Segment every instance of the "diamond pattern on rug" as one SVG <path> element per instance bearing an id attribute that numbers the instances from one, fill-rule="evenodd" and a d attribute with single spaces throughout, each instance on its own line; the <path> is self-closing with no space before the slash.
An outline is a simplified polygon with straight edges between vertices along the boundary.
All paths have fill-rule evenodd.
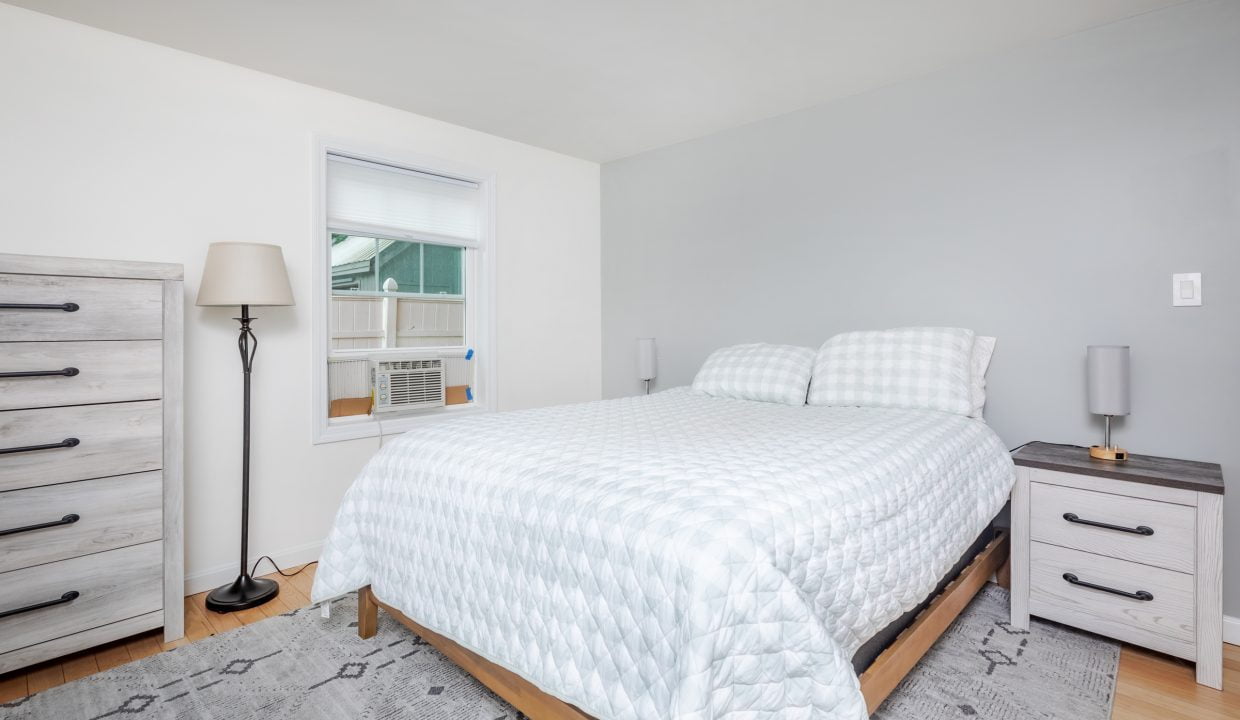
<path id="1" fill-rule="evenodd" d="M 1111 715 L 1120 649 L 1117 642 L 1055 624 L 1034 619 L 1028 632 L 1010 626 L 1009 594 L 993 584 L 987 585 L 879 709 L 873 720 L 946 720 L 950 718 L 985 718 L 989 720 L 1107 720 Z"/>
<path id="2" fill-rule="evenodd" d="M 338 718 L 369 720 L 528 720 L 414 634 L 380 611 L 378 635 L 365 641 L 356 636 L 356 595 L 335 602 L 330 620 L 306 609 L 287 613 L 11 702 L 0 704 L 0 718 L 7 720 L 97 720 L 125 718 L 135 720 L 334 720 Z M 993 720 L 1104 720 L 1109 717 L 1119 653 L 1119 644 L 1054 624 L 1034 621 L 1029 631 L 1013 630 L 1008 622 L 1008 594 L 989 584 L 873 717 L 879 720 L 958 720 L 966 717 Z"/>
<path id="3" fill-rule="evenodd" d="M 382 611 L 377 636 L 364 640 L 356 635 L 356 594 L 334 603 L 330 620 L 308 609 L 287 613 L 137 661 L 0 706 L 2 720 L 158 720 L 336 720 L 343 718 L 370 720 L 526 720 L 524 716 Z"/>

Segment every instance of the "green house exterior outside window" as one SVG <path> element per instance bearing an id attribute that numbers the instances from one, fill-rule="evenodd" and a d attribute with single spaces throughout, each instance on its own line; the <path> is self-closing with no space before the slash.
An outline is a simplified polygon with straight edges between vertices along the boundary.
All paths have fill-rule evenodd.
<path id="1" fill-rule="evenodd" d="M 382 292 L 386 279 L 396 280 L 396 292 L 405 293 L 459 296 L 463 294 L 463 268 L 465 249 L 460 247 L 332 234 L 333 257 L 332 289 L 339 292 Z"/>

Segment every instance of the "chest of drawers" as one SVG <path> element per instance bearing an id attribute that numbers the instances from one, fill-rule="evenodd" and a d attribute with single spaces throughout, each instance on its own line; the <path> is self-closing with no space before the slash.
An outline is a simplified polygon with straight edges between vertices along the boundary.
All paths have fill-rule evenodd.
<path id="1" fill-rule="evenodd" d="M 0 674 L 161 626 L 167 642 L 183 635 L 182 488 L 182 373 L 183 271 L 179 265 L 0 254 Z"/>
<path id="2" fill-rule="evenodd" d="M 1012 503 L 1012 624 L 1025 630 L 1031 614 L 1196 662 L 1198 682 L 1219 689 L 1222 682 L 1222 620 L 1221 597 L 1223 480 L 1219 465 L 1134 455 L 1125 464 L 1093 459 L 1083 448 L 1032 443 L 1013 455 L 1018 475 Z"/>

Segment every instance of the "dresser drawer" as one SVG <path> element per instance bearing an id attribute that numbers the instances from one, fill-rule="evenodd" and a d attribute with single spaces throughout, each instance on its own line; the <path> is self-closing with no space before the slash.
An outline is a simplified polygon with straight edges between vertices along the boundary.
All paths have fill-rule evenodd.
<path id="1" fill-rule="evenodd" d="M 4 491 L 106 476 L 161 469 L 162 463 L 162 410 L 160 401 L 140 402 L 0 412 L 0 449 L 6 449 L 56 444 L 76 439 L 77 443 L 71 446 L 0 454 L 0 491 Z"/>
<path id="2" fill-rule="evenodd" d="M 0 410 L 159 399 L 162 395 L 162 343 L 158 341 L 83 341 L 79 342 L 0 342 Z M 14 377 L 2 377 L 7 373 L 28 373 L 33 372 L 67 372 L 71 374 Z"/>
<path id="3" fill-rule="evenodd" d="M 1030 585 L 1029 610 L 1031 614 L 1191 660 L 1195 659 L 1195 635 L 1194 576 L 1034 541 L 1030 549 Z M 1079 581 L 1133 593 L 1144 591 L 1153 596 L 1151 600 L 1135 599 L 1071 583 L 1063 577 L 1068 572 Z"/>
<path id="4" fill-rule="evenodd" d="M 162 537 L 162 472 L 156 471 L 52 485 L 0 494 L 0 572 L 51 562 L 157 540 Z M 50 523 L 61 523 L 39 528 L 20 530 Z"/>
<path id="5" fill-rule="evenodd" d="M 78 593 L 74 599 L 40 608 L 0 617 L 0 653 L 6 652 L 162 609 L 163 597 L 162 542 L 157 541 L 0 574 L 0 615 L 43 603 L 59 601 L 74 592 Z"/>
<path id="6" fill-rule="evenodd" d="M 1191 574 L 1195 568 L 1196 508 L 1157 501 L 1034 482 L 1030 484 L 1030 518 L 1031 536 L 1034 540 Z M 1132 530 L 1143 528 L 1150 530 L 1152 535 L 1093 525 L 1088 523 L 1101 523 Z M 1065 519 L 1066 514 L 1076 521 Z"/>
<path id="7" fill-rule="evenodd" d="M 59 306 L 72 303 L 76 310 L 19 308 L 0 308 L 0 341 L 112 340 L 159 339 L 163 337 L 163 282 L 156 280 L 70 277 L 39 275 L 0 274 L 0 304 L 46 304 Z"/>

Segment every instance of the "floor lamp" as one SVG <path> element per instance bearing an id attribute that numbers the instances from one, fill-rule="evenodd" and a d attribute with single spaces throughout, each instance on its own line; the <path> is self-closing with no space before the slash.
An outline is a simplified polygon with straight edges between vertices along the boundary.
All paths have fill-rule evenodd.
<path id="1" fill-rule="evenodd" d="M 249 314 L 249 306 L 290 306 L 294 303 L 281 248 L 275 245 L 243 242 L 219 242 L 210 245 L 197 298 L 197 306 L 241 306 L 240 333 L 238 341 L 243 373 L 243 420 L 240 573 L 236 580 L 209 593 L 206 600 L 206 608 L 221 613 L 242 610 L 260 605 L 277 596 L 280 587 L 272 580 L 251 577 L 248 565 L 248 524 L 249 502 L 251 370 L 258 343 L 250 327 L 253 318 Z"/>

